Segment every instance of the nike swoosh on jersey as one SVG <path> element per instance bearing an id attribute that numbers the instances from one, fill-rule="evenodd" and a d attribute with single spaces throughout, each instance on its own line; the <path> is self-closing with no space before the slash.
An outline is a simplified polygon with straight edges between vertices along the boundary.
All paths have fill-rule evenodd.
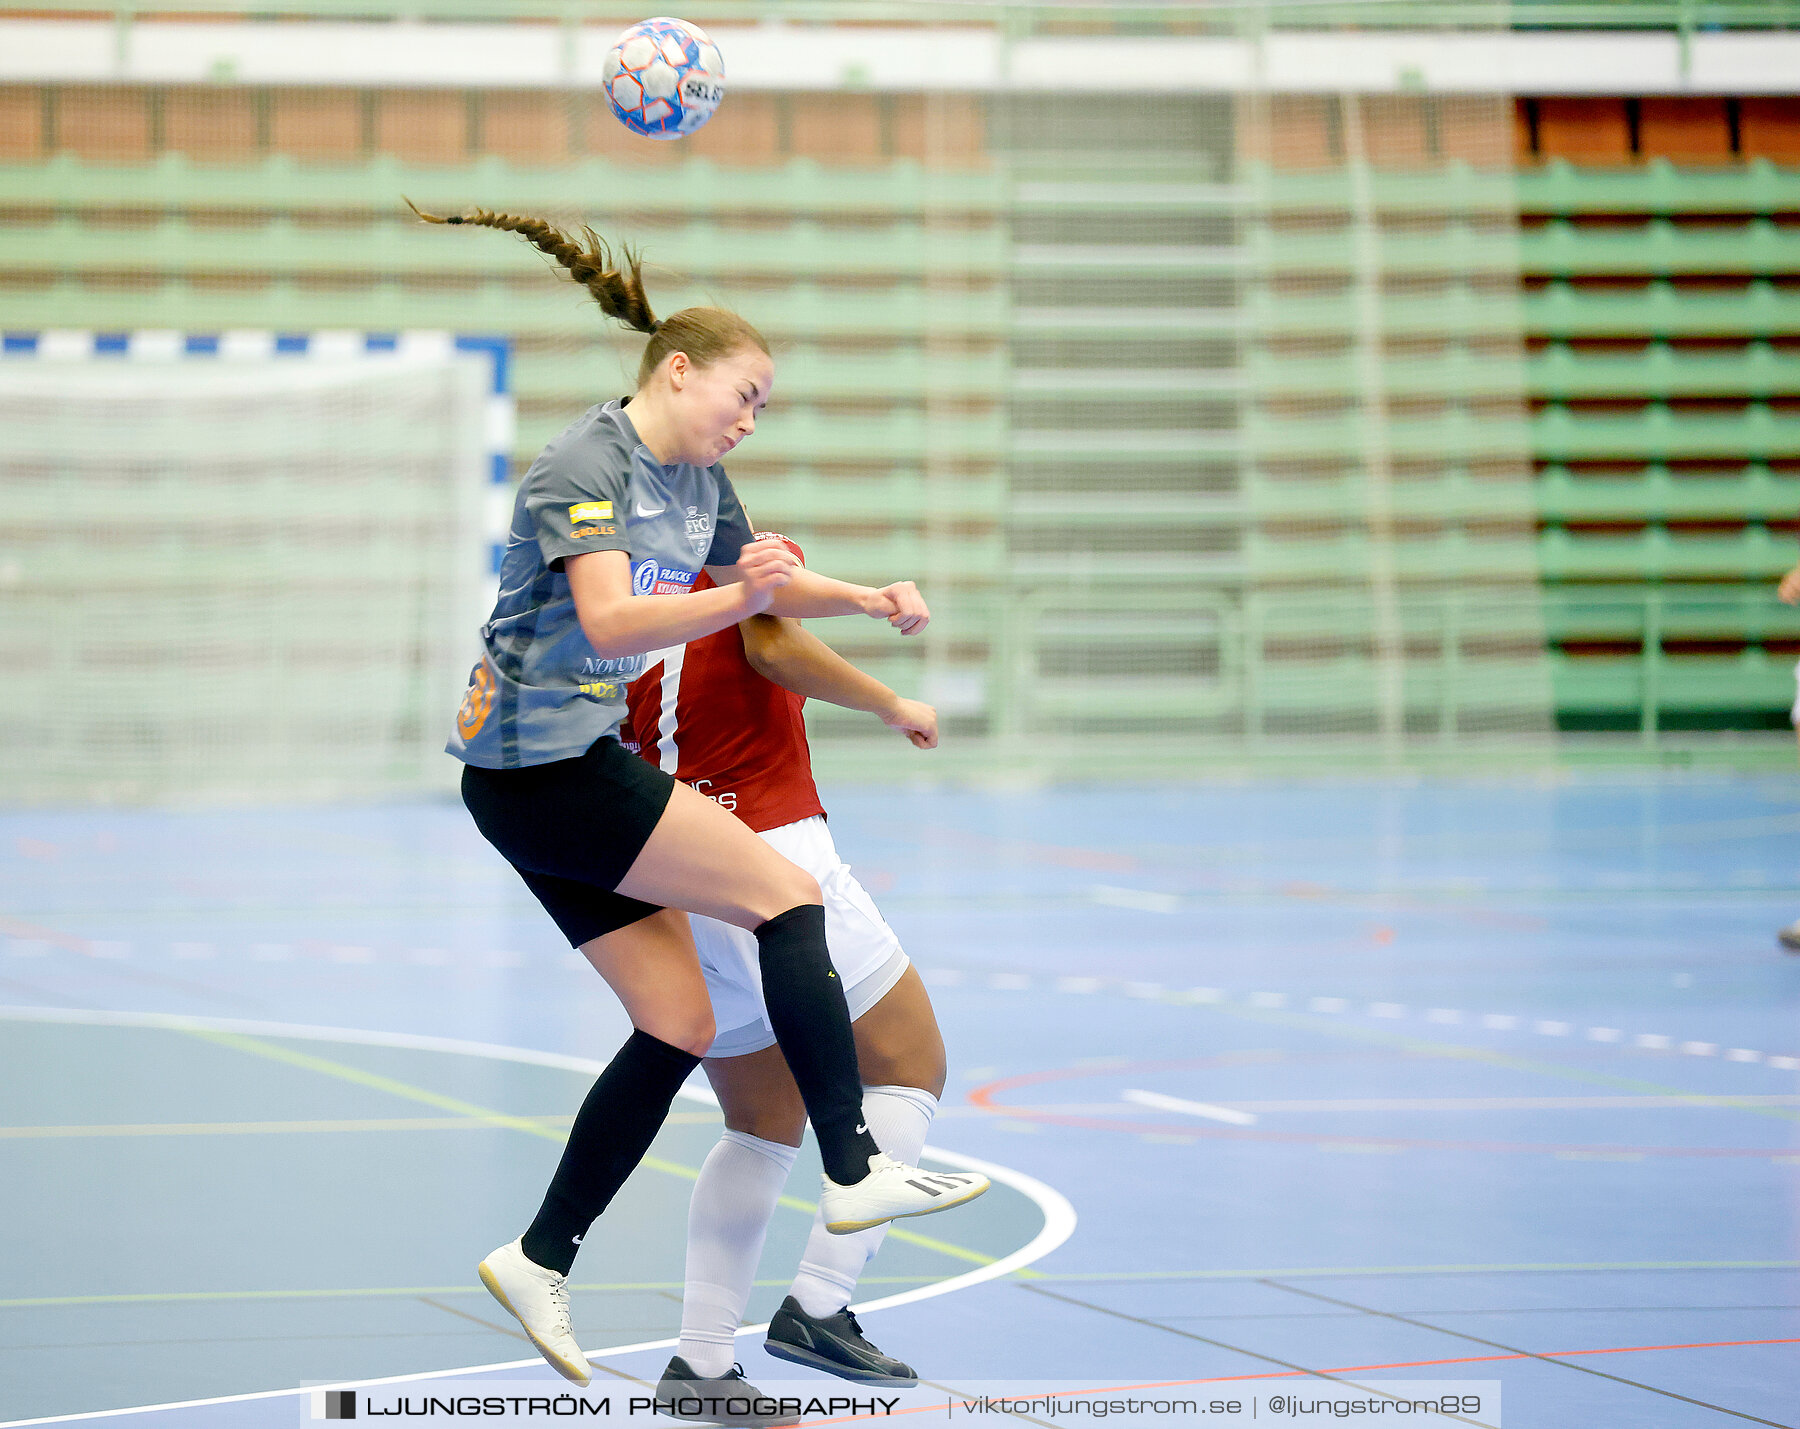
<path id="1" fill-rule="evenodd" d="M 636 505 L 636 515 L 642 519 L 649 519 L 662 514 L 666 506 L 656 508 L 652 510 L 647 509 L 639 501 Z"/>

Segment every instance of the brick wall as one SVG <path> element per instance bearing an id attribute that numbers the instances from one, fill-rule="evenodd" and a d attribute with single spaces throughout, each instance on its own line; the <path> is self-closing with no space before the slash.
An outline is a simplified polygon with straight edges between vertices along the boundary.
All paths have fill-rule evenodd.
<path id="1" fill-rule="evenodd" d="M 622 128 L 598 94 L 496 90 L 375 90 L 348 88 L 265 89 L 244 87 L 0 85 L 0 160 L 28 159 L 64 152 L 97 161 L 138 162 L 172 151 L 206 162 L 242 161 L 273 152 L 312 162 L 342 162 L 384 153 L 414 163 L 460 164 L 490 153 L 518 163 L 554 164 L 593 154 L 652 166 L 695 155 L 738 166 L 774 165 L 801 154 L 826 164 L 869 165 L 906 157 L 964 168 L 986 163 L 986 114 L 977 97 L 852 94 L 737 94 L 709 125 L 680 144 L 641 138 Z"/>
<path id="2" fill-rule="evenodd" d="M 1677 165 L 1700 166 L 1726 164 L 1761 158 L 1783 165 L 1800 164 L 1800 96 L 1706 97 L 1695 96 L 1593 97 L 1557 96 L 1516 100 L 1515 153 L 1521 163 L 1559 158 L 1580 166 L 1627 165 L 1661 157 Z"/>

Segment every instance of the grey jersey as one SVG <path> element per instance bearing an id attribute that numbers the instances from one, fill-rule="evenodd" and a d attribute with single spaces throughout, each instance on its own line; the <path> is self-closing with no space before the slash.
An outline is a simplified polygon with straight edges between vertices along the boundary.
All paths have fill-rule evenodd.
<path id="1" fill-rule="evenodd" d="M 447 750 L 465 762 L 487 768 L 517 768 L 579 756 L 599 738 L 616 733 L 627 710 L 626 687 L 646 666 L 645 654 L 602 659 L 580 629 L 563 561 L 581 553 L 618 550 L 630 555 L 634 594 L 686 594 L 704 565 L 733 565 L 753 534 L 723 467 L 662 466 L 641 442 L 620 399 L 591 408 L 546 445 L 529 469 L 518 491 L 493 614 L 482 630 L 485 655 L 473 672 Z"/>

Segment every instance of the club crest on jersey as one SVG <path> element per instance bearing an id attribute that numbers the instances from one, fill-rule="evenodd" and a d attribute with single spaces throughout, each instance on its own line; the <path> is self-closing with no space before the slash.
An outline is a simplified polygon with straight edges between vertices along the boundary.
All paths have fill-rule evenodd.
<path id="1" fill-rule="evenodd" d="M 686 510 L 685 525 L 687 535 L 697 555 L 704 555 L 711 543 L 713 526 L 712 514 L 703 512 L 694 506 L 688 506 Z"/>
<path id="2" fill-rule="evenodd" d="M 633 588 L 635 593 L 641 595 L 685 594 L 690 590 L 697 577 L 697 572 L 660 564 L 653 560 L 647 559 L 633 564 Z"/>

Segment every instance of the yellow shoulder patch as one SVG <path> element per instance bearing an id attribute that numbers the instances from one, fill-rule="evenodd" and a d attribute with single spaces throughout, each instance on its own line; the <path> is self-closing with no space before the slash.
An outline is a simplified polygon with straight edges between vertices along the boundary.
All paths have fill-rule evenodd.
<path id="1" fill-rule="evenodd" d="M 570 524 L 579 524 L 586 521 L 605 521 L 613 519 L 613 505 L 609 500 L 573 504 L 568 509 Z"/>

